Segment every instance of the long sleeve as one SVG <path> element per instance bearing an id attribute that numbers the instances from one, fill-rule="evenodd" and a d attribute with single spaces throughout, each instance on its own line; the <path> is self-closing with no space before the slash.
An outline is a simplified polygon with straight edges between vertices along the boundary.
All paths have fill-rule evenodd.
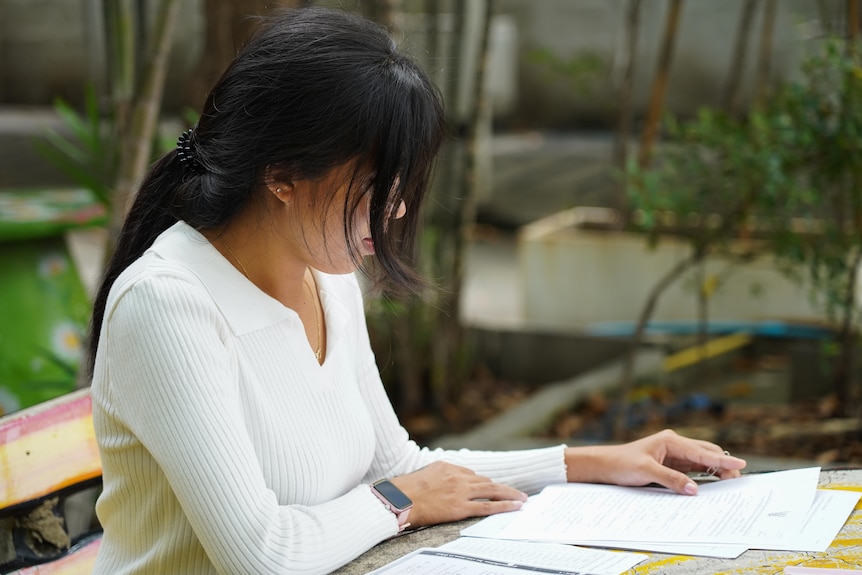
<path id="1" fill-rule="evenodd" d="M 106 524 L 106 553 L 100 556 L 100 572 L 122 573 L 121 562 L 110 564 L 112 550 L 117 558 L 138 553 L 165 554 L 151 563 L 166 566 L 165 572 L 209 572 L 194 561 L 199 552 L 174 557 L 159 542 L 196 540 L 217 573 L 251 573 L 308 574 L 329 572 L 397 531 L 394 519 L 362 484 L 331 500 L 313 505 L 280 505 L 261 472 L 260 448 L 252 443 L 241 406 L 237 359 L 230 334 L 217 309 L 201 290 L 182 278 L 160 278 L 156 281 L 144 279 L 116 300 L 102 334 L 106 385 L 96 387 L 95 398 L 105 411 L 96 421 L 107 451 L 105 476 L 122 478 L 108 483 L 98 511 Z M 117 497 L 142 511 L 134 520 L 111 511 Z M 297 483 L 313 481 L 312 471 L 295 466 L 281 471 Z M 124 468 L 118 470 L 117 452 Z M 198 549 L 193 543 L 185 549 Z"/>
<path id="2" fill-rule="evenodd" d="M 536 493 L 549 484 L 566 482 L 563 445 L 540 449 L 503 451 L 451 450 L 421 448 L 409 438 L 408 433 L 400 424 L 383 386 L 371 349 L 366 323 L 362 321 L 356 324 L 355 336 L 361 357 L 358 377 L 363 389 L 363 396 L 372 415 L 377 439 L 377 452 L 367 480 L 383 477 L 391 477 L 414 471 L 436 460 L 445 460 L 471 469 L 477 473 L 529 493 Z M 354 307 L 352 313 L 364 318 L 362 298 L 357 297 L 353 302 Z"/>

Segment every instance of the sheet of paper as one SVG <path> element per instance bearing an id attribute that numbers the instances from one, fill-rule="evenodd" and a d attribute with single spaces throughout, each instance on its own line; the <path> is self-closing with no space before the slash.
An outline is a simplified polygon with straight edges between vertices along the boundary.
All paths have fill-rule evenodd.
<path id="1" fill-rule="evenodd" d="M 590 541 L 589 545 L 596 547 L 675 554 L 679 554 L 728 559 L 734 559 L 746 551 L 747 547 L 738 545 L 682 544 L 678 543 L 670 544 L 664 544 L 652 542 L 621 541 Z M 517 513 L 504 513 L 487 517 L 481 521 L 470 526 L 461 531 L 462 538 L 484 538 L 497 539 L 503 529 L 516 517 Z"/>
<path id="2" fill-rule="evenodd" d="M 823 552 L 827 550 L 855 507 L 861 494 L 857 492 L 824 489 L 816 491 L 814 501 L 796 532 L 789 531 L 779 544 L 766 543 L 755 548 L 766 550 L 781 550 L 803 552 Z M 747 549 L 737 545 L 718 545 L 708 546 L 697 544 L 688 545 L 679 543 L 669 544 L 630 541 L 626 542 L 608 541 L 604 542 L 592 542 L 593 545 L 664 553 L 694 555 L 721 558 L 736 558 Z"/>
<path id="3" fill-rule="evenodd" d="M 524 564 L 550 570 L 567 570 L 594 575 L 619 575 L 646 559 L 648 555 L 625 552 L 617 552 L 549 543 L 536 543 L 463 537 L 438 547 L 438 549 L 509 563 Z"/>
<path id="4" fill-rule="evenodd" d="M 507 539 L 583 544 L 599 541 L 631 541 L 670 544 L 678 543 L 727 544 L 753 547 L 764 544 L 778 545 L 787 538 L 788 526 L 797 526 L 803 521 L 814 499 L 820 469 L 816 467 L 764 474 L 757 474 L 700 486 L 697 497 L 681 496 L 660 488 L 632 488 L 604 485 L 570 484 L 551 485 L 528 501 L 496 537 Z"/>
<path id="5" fill-rule="evenodd" d="M 415 551 L 398 559 L 387 565 L 368 574 L 369 575 L 527 575 L 540 573 L 546 575 L 587 575 L 583 572 L 568 570 L 556 570 L 539 568 L 470 556 L 440 549 L 427 548 Z"/>
<path id="6" fill-rule="evenodd" d="M 780 546 L 767 546 L 758 548 L 770 550 L 786 550 L 812 552 L 821 552 L 826 551 L 841 529 L 857 504 L 861 494 L 858 492 L 834 489 L 819 489 L 808 513 L 798 531 L 789 534 Z"/>
<path id="7" fill-rule="evenodd" d="M 724 559 L 735 559 L 749 549 L 743 545 L 713 545 L 705 544 L 663 543 L 630 541 L 605 541 L 603 542 L 592 542 L 588 544 L 605 548 L 622 549 L 633 551 L 663 553 L 673 555 L 685 555 Z"/>

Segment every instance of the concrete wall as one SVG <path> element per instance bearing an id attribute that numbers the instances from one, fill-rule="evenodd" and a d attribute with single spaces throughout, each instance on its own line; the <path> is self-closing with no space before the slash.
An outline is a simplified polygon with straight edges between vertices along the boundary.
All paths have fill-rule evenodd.
<path id="1" fill-rule="evenodd" d="M 101 0 L 0 0 L 0 105 L 50 105 L 57 96 L 74 103 L 80 103 L 87 83 L 103 86 L 105 81 L 105 59 L 106 55 Z M 204 23 L 201 11 L 201 0 L 182 0 L 180 22 L 176 30 L 169 65 L 165 101 L 168 106 L 177 105 L 182 101 L 184 78 L 198 60 Z"/>
<path id="2" fill-rule="evenodd" d="M 496 0 L 496 11 L 504 17 L 497 29 L 496 90 L 505 92 L 511 82 L 505 80 L 517 70 L 512 95 L 499 94 L 499 119 L 511 127 L 609 125 L 614 116 L 616 89 L 621 76 L 621 58 L 625 50 L 624 25 L 625 0 Z M 0 104 L 50 104 L 56 94 L 72 100 L 79 99 L 86 81 L 103 82 L 104 56 L 100 0 L 0 0 Z M 685 114 L 704 104 L 717 104 L 727 75 L 738 17 L 743 0 L 685 0 L 667 104 L 670 109 Z M 836 19 L 842 10 L 843 0 L 781 0 L 778 4 L 773 69 L 776 79 L 790 75 L 812 39 L 820 33 L 818 6 L 825 7 L 827 20 Z M 183 0 L 181 23 L 177 31 L 166 93 L 168 108 L 179 100 L 183 77 L 197 59 L 203 24 L 199 0 Z M 667 2 L 660 0 L 643 1 L 635 85 L 635 105 L 642 110 L 648 95 L 664 21 Z M 602 63 L 601 71 L 588 92 L 577 91 L 570 80 L 532 62 L 534 52 L 546 48 L 562 61 L 594 54 Z M 316 3 L 355 8 L 356 0 L 321 0 Z M 405 0 L 406 9 L 418 13 L 425 5 L 424 0 Z M 752 38 L 747 79 L 752 77 L 756 35 Z M 751 30 L 759 32 L 759 15 Z"/>
<path id="3" fill-rule="evenodd" d="M 58 94 L 71 94 L 80 90 L 81 81 L 88 68 L 83 20 L 84 16 L 83 3 L 79 1 L 59 2 L 55 0 L 5 0 L 0 3 L 0 101 L 33 104 L 49 103 Z"/>
<path id="4" fill-rule="evenodd" d="M 574 125 L 606 125 L 613 122 L 626 47 L 624 33 L 625 12 L 628 2 L 624 0 L 497 0 L 497 11 L 514 17 L 518 24 L 520 63 L 518 105 L 512 120 L 518 123 L 559 126 Z M 685 0 L 683 8 L 667 96 L 667 108 L 681 114 L 690 114 L 702 105 L 718 105 L 728 75 L 740 11 L 744 0 Z M 802 54 L 811 49 L 812 39 L 821 35 L 825 26 L 838 26 L 844 3 L 839 0 L 781 0 L 777 3 L 772 69 L 775 80 L 793 75 Z M 641 113 L 646 106 L 665 22 L 667 1 L 647 0 L 642 5 L 634 83 L 634 105 Z M 594 54 L 602 63 L 601 73 L 586 91 L 576 89 L 570 80 L 543 67 L 530 64 L 531 55 L 538 49 L 547 49 L 563 61 Z M 758 13 L 752 26 L 744 88 L 750 93 L 762 16 Z M 819 6 L 824 8 L 826 23 L 819 24 Z"/>

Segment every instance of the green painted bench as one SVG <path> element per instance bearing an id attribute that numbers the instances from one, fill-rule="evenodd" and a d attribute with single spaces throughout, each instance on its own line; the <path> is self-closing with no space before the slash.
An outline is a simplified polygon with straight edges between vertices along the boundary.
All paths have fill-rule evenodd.
<path id="1" fill-rule="evenodd" d="M 32 406 L 75 390 L 79 363 L 82 355 L 83 341 L 92 308 L 91 302 L 67 240 L 68 233 L 101 226 L 106 223 L 107 209 L 90 190 L 61 188 L 11 189 L 0 189 L 0 309 L 0 416 Z"/>

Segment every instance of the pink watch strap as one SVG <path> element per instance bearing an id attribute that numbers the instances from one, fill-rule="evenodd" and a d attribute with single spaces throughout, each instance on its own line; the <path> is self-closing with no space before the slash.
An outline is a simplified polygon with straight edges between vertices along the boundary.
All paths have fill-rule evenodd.
<path id="1" fill-rule="evenodd" d="M 410 512 L 410 508 L 402 511 L 397 510 L 382 496 L 378 492 L 372 488 L 371 491 L 384 505 L 387 509 L 395 515 L 398 523 L 398 531 L 400 532 L 409 527 L 408 518 Z"/>

